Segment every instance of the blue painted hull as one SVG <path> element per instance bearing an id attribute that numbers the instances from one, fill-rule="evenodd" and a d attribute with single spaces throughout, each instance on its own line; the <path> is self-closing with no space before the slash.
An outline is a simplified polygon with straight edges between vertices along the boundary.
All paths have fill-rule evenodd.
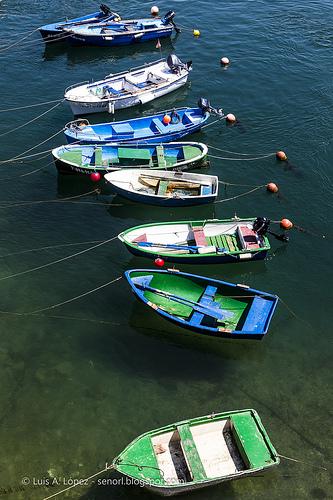
<path id="1" fill-rule="evenodd" d="M 104 14 L 100 11 L 76 18 L 71 19 L 67 21 L 52 23 L 39 27 L 39 31 L 44 40 L 48 41 L 55 40 L 61 41 L 61 39 L 68 39 L 68 34 L 62 28 L 70 28 L 73 24 L 78 23 L 83 23 L 88 22 L 91 24 L 102 22 L 110 18 L 109 14 L 108 16 Z"/>
<path id="2" fill-rule="evenodd" d="M 179 118 L 177 123 L 164 124 L 163 119 L 164 115 L 173 112 L 169 110 L 155 115 L 118 122 L 113 122 L 93 125 L 77 120 L 66 125 L 64 132 L 68 143 L 79 142 L 83 144 L 110 143 L 114 142 L 121 143 L 137 143 L 158 144 L 166 142 L 176 141 L 188 135 L 199 131 L 210 115 L 208 112 L 204 112 L 199 108 L 179 108 L 175 110 Z M 83 122 L 83 126 L 79 124 Z"/>
<path id="3" fill-rule="evenodd" d="M 215 201 L 216 196 L 214 195 L 204 198 L 196 197 L 192 200 L 189 198 L 185 199 L 177 198 L 167 198 L 147 196 L 143 194 L 139 194 L 135 193 L 122 189 L 117 186 L 113 185 L 112 187 L 115 192 L 120 195 L 134 202 L 143 203 L 156 206 L 171 207 L 179 207 L 192 206 L 203 205 L 211 203 Z"/>
<path id="4" fill-rule="evenodd" d="M 153 308 L 156 313 L 175 324 L 189 330 L 197 333 L 220 338 L 235 339 L 241 340 L 245 339 L 258 340 L 262 339 L 267 332 L 278 301 L 278 296 L 250 288 L 243 289 L 244 287 L 220 280 L 212 279 L 207 277 L 181 272 L 177 270 L 169 270 L 133 269 L 124 273 L 124 274 L 136 297 L 145 304 Z M 260 297 L 271 303 L 268 308 L 263 312 L 253 310 L 254 320 L 262 321 L 263 326 L 262 331 L 258 331 L 254 328 L 253 332 L 245 330 L 222 331 L 216 327 L 210 326 L 190 324 L 189 320 L 182 319 L 170 314 L 162 308 L 157 306 L 144 296 L 144 290 L 140 290 L 132 280 L 131 274 L 138 272 L 149 275 L 149 273 L 172 274 L 183 278 L 187 278 L 192 281 L 216 287 L 217 288 L 222 287 L 230 290 L 227 295 L 234 296 L 238 298 L 245 297 Z M 250 309 L 246 312 L 245 324 L 251 313 L 252 303 L 249 302 Z"/>
<path id="5" fill-rule="evenodd" d="M 135 34 L 130 34 L 119 35 L 113 38 L 105 35 L 86 36 L 82 34 L 74 33 L 68 37 L 68 42 L 72 45 L 76 46 L 83 45 L 109 47 L 122 46 L 141 43 L 164 38 L 170 37 L 172 33 L 172 26 L 170 27 L 161 29 L 157 31 L 150 32 L 148 31 L 138 38 Z"/>

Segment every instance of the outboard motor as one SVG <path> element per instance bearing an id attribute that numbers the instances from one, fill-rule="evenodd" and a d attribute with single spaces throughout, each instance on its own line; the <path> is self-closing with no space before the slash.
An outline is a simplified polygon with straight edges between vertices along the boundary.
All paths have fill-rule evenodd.
<path id="1" fill-rule="evenodd" d="M 162 20 L 162 22 L 164 25 L 171 24 L 173 24 L 172 25 L 177 33 L 179 33 L 181 32 L 180 28 L 177 27 L 174 21 L 175 13 L 174 11 L 170 10 L 164 16 Z"/>
<path id="2" fill-rule="evenodd" d="M 221 109 L 214 108 L 211 106 L 210 101 L 206 98 L 200 97 L 198 101 L 198 106 L 203 112 L 204 113 L 208 112 L 209 113 L 215 114 L 219 116 L 223 116 L 223 110 Z"/>
<path id="3" fill-rule="evenodd" d="M 192 62 L 193 61 L 188 61 L 186 64 L 181 61 L 175 54 L 170 54 L 167 58 L 167 64 L 172 72 L 176 74 L 180 73 L 180 70 L 183 69 L 191 70 Z"/>
<path id="4" fill-rule="evenodd" d="M 253 223 L 253 229 L 258 235 L 263 236 L 266 234 L 269 228 L 270 224 L 270 219 L 269 219 L 265 217 L 257 217 Z"/>
<path id="5" fill-rule="evenodd" d="M 107 16 L 112 14 L 112 12 L 110 8 L 105 4 L 101 4 L 100 7 L 101 12 Z"/>

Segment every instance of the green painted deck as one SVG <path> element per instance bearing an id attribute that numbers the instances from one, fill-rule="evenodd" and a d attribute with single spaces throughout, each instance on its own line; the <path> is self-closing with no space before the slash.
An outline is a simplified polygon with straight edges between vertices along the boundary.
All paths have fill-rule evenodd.
<path id="1" fill-rule="evenodd" d="M 95 147 L 95 160 L 94 164 L 97 166 L 101 166 L 102 164 L 102 149 L 101 147 L 97 147 L 96 149 Z"/>
<path id="2" fill-rule="evenodd" d="M 122 147 L 118 148 L 118 157 L 121 159 L 131 159 L 150 160 L 151 158 L 151 154 L 149 149 L 121 148 Z"/>
<path id="3" fill-rule="evenodd" d="M 125 474 L 127 474 L 140 480 L 147 480 L 155 481 L 159 484 L 163 484 L 164 481 L 158 466 L 156 458 L 151 441 L 150 435 L 144 435 L 130 444 L 121 454 L 121 462 L 117 466 L 117 470 Z"/>
<path id="4" fill-rule="evenodd" d="M 238 251 L 242 250 L 237 240 L 237 237 L 232 235 L 228 235 L 220 234 L 222 235 L 210 236 L 206 236 L 207 244 L 210 245 L 214 246 L 218 248 L 225 248 L 229 251 L 233 252 L 234 251 Z"/>
<path id="5" fill-rule="evenodd" d="M 177 430 L 181 439 L 181 445 L 191 471 L 193 480 L 196 481 L 207 479 L 207 477 L 195 444 L 193 438 L 189 425 L 186 423 L 177 427 Z"/>
<path id="6" fill-rule="evenodd" d="M 247 302 L 232 298 L 233 297 L 224 296 L 216 294 L 215 297 L 215 302 L 219 303 L 222 309 L 228 312 L 232 312 L 232 317 L 227 317 L 227 314 L 223 321 L 227 329 L 235 330 L 237 329 L 237 325 L 243 313 L 247 306 Z"/>
<path id="7" fill-rule="evenodd" d="M 82 166 L 82 150 L 80 149 L 77 149 L 73 150 L 65 151 L 60 155 L 60 159 L 68 162 L 73 163 L 78 166 Z"/>
<path id="8" fill-rule="evenodd" d="M 171 292 L 176 295 L 181 296 L 193 301 L 197 302 L 204 291 L 204 287 L 177 275 L 165 275 L 155 274 L 150 284 L 151 287 L 167 292 Z M 146 299 L 154 303 L 171 314 L 186 318 L 190 316 L 193 310 L 192 307 L 182 304 L 176 302 L 152 292 L 146 291 L 144 295 Z"/>
<path id="9" fill-rule="evenodd" d="M 164 168 L 166 167 L 166 163 L 165 159 L 164 150 L 163 146 L 158 146 L 160 145 L 156 146 L 157 160 L 159 168 Z"/>
<path id="10" fill-rule="evenodd" d="M 183 146 L 183 152 L 185 161 L 186 160 L 191 160 L 196 157 L 200 154 L 200 150 L 197 149 L 199 148 L 192 146 Z"/>
<path id="11" fill-rule="evenodd" d="M 157 195 L 162 196 L 166 195 L 169 184 L 169 180 L 160 180 L 159 183 Z"/>
<path id="12" fill-rule="evenodd" d="M 256 468 L 263 467 L 276 462 L 270 452 L 265 439 L 250 411 L 241 413 L 232 416 L 232 422 L 234 429 L 234 436 L 239 447 L 244 461 L 249 468 Z"/>

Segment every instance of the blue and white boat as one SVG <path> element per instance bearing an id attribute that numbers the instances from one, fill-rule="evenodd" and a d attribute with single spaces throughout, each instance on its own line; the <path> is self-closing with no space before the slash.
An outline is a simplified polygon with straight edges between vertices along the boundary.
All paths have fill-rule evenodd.
<path id="1" fill-rule="evenodd" d="M 149 18 L 121 21 L 123 22 L 109 22 L 80 26 L 72 26 L 64 28 L 64 32 L 69 35 L 68 40 L 70 44 L 75 45 L 105 46 L 109 47 L 125 45 L 170 37 L 174 29 L 178 32 L 180 31 L 175 24 L 173 19 L 176 14 L 172 11 L 168 11 L 163 18 Z"/>
<path id="2" fill-rule="evenodd" d="M 81 27 L 87 25 L 87 24 L 91 25 L 97 23 L 105 22 L 109 22 L 113 21 L 116 22 L 121 20 L 119 14 L 112 12 L 110 8 L 104 4 L 100 4 L 100 10 L 80 17 L 41 26 L 38 30 L 45 41 L 57 41 L 66 40 L 69 36 L 68 32 L 64 32 L 64 28 L 75 27 Z"/>
<path id="3" fill-rule="evenodd" d="M 161 112 L 155 115 L 140 117 L 123 121 L 103 123 L 92 125 L 85 119 L 80 119 L 72 121 L 66 124 L 64 133 L 68 142 L 92 143 L 94 144 L 98 143 L 117 142 L 117 143 L 128 142 L 160 143 L 165 142 L 176 141 L 185 136 L 193 133 L 199 131 L 208 119 L 211 113 L 215 113 L 223 117 L 222 110 L 217 110 L 211 107 L 207 100 L 201 98 L 198 103 L 198 107 L 194 108 L 184 107 Z"/>
<path id="4" fill-rule="evenodd" d="M 173 91 L 186 84 L 192 63 L 191 61 L 184 63 L 174 54 L 170 54 L 167 58 L 158 60 L 130 70 L 108 75 L 102 80 L 91 83 L 83 82 L 66 88 L 64 97 L 69 104 L 74 115 L 86 114 L 102 112 L 108 112 L 113 114 L 115 110 L 131 107 L 140 104 L 144 104 Z"/>
<path id="5" fill-rule="evenodd" d="M 267 332 L 279 298 L 272 294 L 253 289 L 245 285 L 240 285 L 198 275 L 180 272 L 176 269 L 161 270 L 149 269 L 133 269 L 125 272 L 125 276 L 137 298 L 162 317 L 182 327 L 201 334 L 230 339 L 262 339 Z"/>

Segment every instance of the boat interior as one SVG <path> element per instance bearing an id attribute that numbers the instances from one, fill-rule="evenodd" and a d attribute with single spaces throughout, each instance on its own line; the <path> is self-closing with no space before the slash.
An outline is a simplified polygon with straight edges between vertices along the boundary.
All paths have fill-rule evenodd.
<path id="1" fill-rule="evenodd" d="M 179 180 L 176 178 L 170 179 L 163 177 L 150 176 L 146 174 L 142 175 L 138 175 L 137 179 L 128 181 L 133 190 L 153 195 L 166 197 L 171 196 L 177 197 L 188 196 L 200 196 L 211 195 L 215 186 L 215 192 L 217 187 L 207 181 L 199 183 L 197 182 L 183 180 Z"/>
<path id="2" fill-rule="evenodd" d="M 70 147 L 64 146 L 59 153 L 60 159 L 70 162 L 82 167 L 97 166 L 120 168 L 127 166 L 130 167 L 155 168 L 168 168 L 180 162 L 193 159 L 202 153 L 197 147 L 187 145 L 176 147 L 165 147 L 161 145 L 154 145 L 141 148 L 126 146 L 101 145 L 100 147 L 85 145 L 80 146 Z"/>
<path id="3" fill-rule="evenodd" d="M 247 469 L 244 451 L 240 449 L 236 442 L 235 435 L 236 430 L 230 418 L 191 426 L 187 423 L 181 424 L 169 432 L 155 436 L 151 440 L 157 463 L 167 484 L 174 484 L 213 479 L 228 475 L 236 474 Z"/>
<path id="4" fill-rule="evenodd" d="M 252 223 L 243 221 L 232 223 L 191 223 L 168 225 L 159 225 L 147 227 L 138 234 L 138 230 L 133 231 L 129 236 L 131 242 L 135 242 L 146 241 L 154 244 L 151 248 L 152 252 L 164 250 L 158 244 L 167 245 L 173 245 L 169 248 L 165 248 L 164 252 L 169 253 L 189 253 L 190 250 L 185 247 L 197 247 L 199 253 L 205 253 L 205 249 L 210 249 L 219 252 L 235 252 L 260 250 L 265 244 L 264 238 L 253 231 Z"/>

